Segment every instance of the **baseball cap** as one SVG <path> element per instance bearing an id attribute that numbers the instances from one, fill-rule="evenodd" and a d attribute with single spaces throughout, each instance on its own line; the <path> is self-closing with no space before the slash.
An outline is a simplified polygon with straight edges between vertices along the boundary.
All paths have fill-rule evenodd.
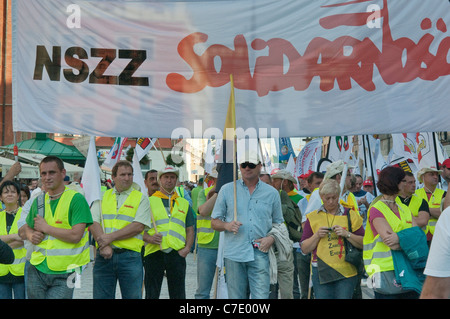
<path id="1" fill-rule="evenodd" d="M 306 179 L 313 173 L 315 172 L 312 170 L 307 170 L 309 171 L 305 173 L 300 175 L 299 178 L 304 179 Z"/>
<path id="2" fill-rule="evenodd" d="M 449 169 L 450 169 L 450 158 L 449 158 L 445 160 L 444 161 L 442 164 L 442 166 L 444 166 Z"/>
<path id="3" fill-rule="evenodd" d="M 258 154 L 254 151 L 246 151 L 242 157 L 240 158 L 239 163 L 240 164 L 247 162 L 252 163 L 256 165 L 260 163 L 260 160 Z"/>
<path id="4" fill-rule="evenodd" d="M 373 181 L 369 179 L 368 179 L 363 182 L 363 186 L 373 186 Z"/>

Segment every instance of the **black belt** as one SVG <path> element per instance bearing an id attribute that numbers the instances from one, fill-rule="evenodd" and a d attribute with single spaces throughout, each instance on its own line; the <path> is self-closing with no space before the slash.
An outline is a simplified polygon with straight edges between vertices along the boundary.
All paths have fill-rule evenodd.
<path id="1" fill-rule="evenodd" d="M 113 253 L 116 254 L 120 254 L 125 252 L 130 251 L 130 250 L 122 248 L 113 248 Z"/>

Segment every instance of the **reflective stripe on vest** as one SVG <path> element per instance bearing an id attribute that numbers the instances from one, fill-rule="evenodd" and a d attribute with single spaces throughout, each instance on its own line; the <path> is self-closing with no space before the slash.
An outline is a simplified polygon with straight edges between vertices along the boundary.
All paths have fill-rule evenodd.
<path id="1" fill-rule="evenodd" d="M 364 246 L 363 256 L 365 269 L 369 276 L 372 276 L 374 273 L 394 270 L 394 268 L 391 250 L 383 241 L 379 233 L 375 237 L 370 226 L 368 225 L 366 228 L 363 242 Z M 412 215 L 410 210 L 406 205 L 399 203 L 398 204 L 401 220 L 391 211 L 387 205 L 380 200 L 379 200 L 369 208 L 368 215 L 368 221 L 370 217 L 371 210 L 374 208 L 378 209 L 384 216 L 392 229 L 396 233 L 412 226 Z"/>
<path id="2" fill-rule="evenodd" d="M 163 237 L 161 245 L 149 244 L 145 245 L 145 256 L 146 256 L 159 250 L 165 250 L 170 248 L 175 250 L 179 250 L 185 247 L 186 237 L 186 218 L 189 211 L 189 201 L 179 197 L 177 198 L 169 216 L 161 198 L 152 195 L 149 199 L 151 208 L 157 229 L 157 232 L 161 234 Z M 152 237 L 155 233 L 155 229 L 151 228 L 147 233 Z"/>
<path id="3" fill-rule="evenodd" d="M 136 213 L 143 195 L 140 191 L 132 190 L 120 208 L 118 210 L 116 196 L 114 189 L 110 189 L 104 193 L 102 204 L 102 213 L 104 232 L 108 234 L 122 229 L 133 222 L 135 219 Z M 133 251 L 140 252 L 144 244 L 143 239 L 143 232 L 132 237 L 125 239 L 114 241 L 111 243 L 114 247 L 128 249 Z"/>
<path id="4" fill-rule="evenodd" d="M 411 211 L 411 212 L 414 217 L 418 217 L 420 207 L 422 203 L 423 199 L 419 197 L 415 194 L 414 194 L 411 196 L 411 200 L 410 200 L 408 205 L 407 205 Z M 421 228 L 424 232 L 426 235 L 428 232 L 428 225 L 426 225 Z M 398 203 L 403 204 L 400 198 L 398 196 L 396 199 L 397 204 Z"/>
<path id="5" fill-rule="evenodd" d="M 213 240 L 214 236 L 214 231 L 211 226 L 211 216 L 203 216 L 199 214 L 197 214 L 197 221 L 198 243 L 201 244 L 207 244 L 211 242 Z M 214 186 L 214 185 L 210 187 L 209 187 L 204 190 L 205 198 L 208 194 Z"/>
<path id="6" fill-rule="evenodd" d="M 0 276 L 4 276 L 10 273 L 15 276 L 24 276 L 24 270 L 26 259 L 26 249 L 22 246 L 13 249 L 15 259 L 13 263 L 9 265 L 0 264 Z M 0 211 L 0 236 L 11 234 L 18 234 L 18 228 L 17 223 L 21 216 L 22 208 L 20 207 L 15 215 L 14 220 L 11 226 L 9 233 L 7 232 L 6 223 L 6 211 Z"/>
<path id="7" fill-rule="evenodd" d="M 185 198 L 185 193 L 184 193 L 185 191 L 183 187 L 181 186 L 177 186 L 179 187 L 175 187 L 175 189 L 177 193 L 181 198 Z"/>
<path id="8" fill-rule="evenodd" d="M 443 189 L 436 188 L 431 197 L 429 201 L 425 188 L 421 188 L 416 190 L 416 195 L 426 200 L 429 206 L 429 208 L 440 208 L 444 193 L 445 193 Z M 434 235 L 435 228 L 437 221 L 437 219 L 433 217 L 430 217 L 427 227 L 428 228 L 428 232 Z"/>
<path id="9" fill-rule="evenodd" d="M 69 271 L 89 263 L 90 259 L 89 245 L 87 228 L 86 227 L 84 233 L 79 243 L 68 243 L 51 236 L 47 234 L 32 255 L 30 262 L 34 265 L 38 265 L 46 259 L 48 268 L 54 271 Z M 69 222 L 69 210 L 71 202 L 77 192 L 66 187 L 64 192 L 61 196 L 56 207 L 54 214 L 52 212 L 48 192 L 45 196 L 45 219 L 48 225 L 58 228 L 65 229 L 70 229 L 72 228 Z"/>

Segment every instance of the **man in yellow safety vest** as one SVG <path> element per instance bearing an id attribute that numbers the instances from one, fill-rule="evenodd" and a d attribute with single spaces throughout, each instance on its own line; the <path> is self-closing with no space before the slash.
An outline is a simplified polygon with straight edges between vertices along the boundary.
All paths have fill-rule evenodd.
<path id="1" fill-rule="evenodd" d="M 198 240 L 197 261 L 197 282 L 198 286 L 195 295 L 195 299 L 209 299 L 212 285 L 214 279 L 216 268 L 219 239 L 219 233 L 211 228 L 211 214 L 217 198 L 217 194 L 215 191 L 215 185 L 218 175 L 218 171 L 214 168 L 207 178 L 208 180 L 212 181 L 211 185 L 207 188 L 201 191 L 198 195 L 197 235 Z"/>
<path id="2" fill-rule="evenodd" d="M 152 217 L 152 227 L 148 232 L 144 233 L 144 240 L 146 243 L 144 257 L 144 265 L 145 273 L 144 282 L 147 299 L 159 299 L 164 272 L 166 273 L 170 299 L 186 299 L 185 288 L 186 264 L 185 258 L 189 253 L 194 240 L 194 213 L 187 200 L 179 196 L 175 189 L 179 173 L 178 169 L 172 166 L 166 166 L 164 169 L 158 172 L 158 181 L 160 185 L 160 190 L 154 193 L 149 199 Z"/>
<path id="3" fill-rule="evenodd" d="M 143 237 L 143 231 L 150 226 L 150 211 L 148 197 L 140 191 L 139 186 L 133 182 L 133 168 L 130 162 L 123 160 L 116 163 L 112 170 L 112 178 L 114 182 L 114 188 L 107 190 L 103 195 L 101 203 L 97 201 L 92 204 L 93 225 L 90 229 L 98 245 L 98 249 L 93 272 L 93 299 L 114 299 L 117 280 L 120 284 L 122 299 L 142 299 L 142 287 L 143 269 L 141 253 L 144 244 Z"/>
<path id="4" fill-rule="evenodd" d="M 89 251 L 88 228 L 92 223 L 92 218 L 87 201 L 82 194 L 68 188 L 63 184 L 66 173 L 63 162 L 59 158 L 52 156 L 43 158 L 39 166 L 41 179 L 47 193 L 35 199 L 26 220 L 27 224 L 21 227 L 21 236 L 36 246 L 31 256 L 30 265 L 27 275 L 27 295 L 29 299 L 72 299 L 74 286 L 69 284 L 72 274 L 81 272 L 81 267 L 89 263 L 90 259 Z"/>
<path id="5" fill-rule="evenodd" d="M 423 183 L 423 187 L 416 190 L 416 195 L 425 200 L 426 200 L 429 206 L 429 209 L 431 216 L 428 222 L 428 226 L 427 241 L 431 242 L 434 232 L 437 221 L 441 213 L 441 203 L 446 194 L 445 191 L 437 187 L 439 183 L 441 170 L 439 170 L 434 167 L 423 168 L 417 173 L 417 177 L 420 183 Z"/>

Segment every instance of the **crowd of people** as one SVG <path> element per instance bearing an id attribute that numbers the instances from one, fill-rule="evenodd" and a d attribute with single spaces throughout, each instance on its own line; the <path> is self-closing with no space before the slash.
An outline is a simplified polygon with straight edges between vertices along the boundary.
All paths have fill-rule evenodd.
<path id="1" fill-rule="evenodd" d="M 213 169 L 195 188 L 180 184 L 178 168 L 171 166 L 145 173 L 146 195 L 133 180 L 133 167 L 129 161 L 119 161 L 114 165 L 108 187 L 103 190 L 102 199 L 89 206 L 79 184 L 68 185 L 63 163 L 58 157 L 45 157 L 39 165 L 40 177 L 39 184 L 21 188 L 12 180 L 20 171 L 20 163 L 14 166 L 0 184 L 0 199 L 3 207 L 0 213 L 0 299 L 71 299 L 74 286 L 67 284 L 91 261 L 90 246 L 95 246 L 93 277 L 93 299 L 114 299 L 118 282 L 123 299 L 159 299 L 164 276 L 166 276 L 170 299 L 186 299 L 186 256 L 195 250 L 197 267 L 196 299 L 209 299 L 217 281 L 217 257 L 223 256 L 227 296 L 232 299 L 341 299 L 362 298 L 361 284 L 372 288 L 376 299 L 448 298 L 450 294 L 449 242 L 450 202 L 447 190 L 450 179 L 450 159 L 445 160 L 439 168 L 427 167 L 417 173 L 418 188 L 415 175 L 395 166 L 385 167 L 377 177 L 377 182 L 352 173 L 352 168 L 340 161 L 329 164 L 325 172 L 309 172 L 298 179 L 284 169 L 266 172 L 257 154 L 249 152 L 238 162 L 241 178 L 216 190 L 217 170 Z"/>

